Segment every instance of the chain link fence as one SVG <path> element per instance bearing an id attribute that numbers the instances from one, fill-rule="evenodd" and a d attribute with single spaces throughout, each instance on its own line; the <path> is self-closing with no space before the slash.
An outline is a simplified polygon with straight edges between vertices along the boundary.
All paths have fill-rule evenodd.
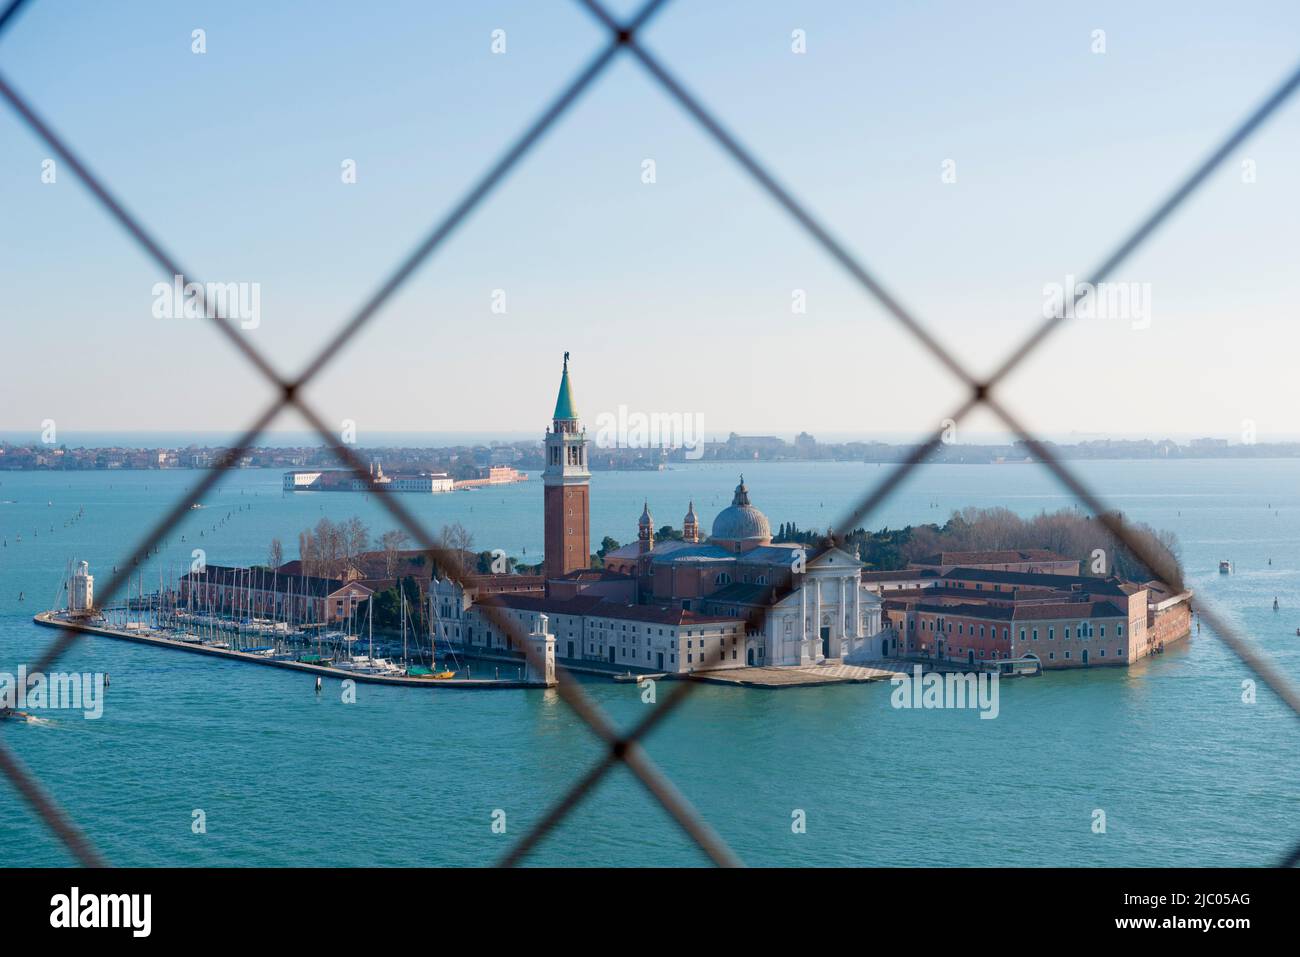
<path id="1" fill-rule="evenodd" d="M 576 0 L 607 30 L 607 41 L 522 132 L 296 376 L 285 376 L 200 295 L 200 307 L 219 333 L 276 388 L 277 396 L 221 458 L 157 521 L 96 596 L 97 607 L 111 601 L 128 582 L 131 567 L 148 556 L 204 494 L 216 486 L 284 409 L 293 408 L 317 432 L 341 463 L 370 488 L 403 529 L 446 572 L 464 585 L 457 558 L 439 544 L 390 491 L 374 484 L 366 464 L 341 443 L 302 396 L 304 386 L 331 362 L 514 170 L 548 131 L 620 56 L 632 58 L 788 216 L 874 300 L 962 383 L 969 395 L 947 419 L 957 424 L 979 405 L 990 410 L 1163 586 L 1176 593 L 1184 590 L 1178 564 L 1133 529 L 1039 441 L 995 395 L 995 388 L 1070 318 L 1068 310 L 1042 322 L 987 379 L 975 376 L 845 247 L 639 39 L 639 33 L 668 0 L 648 0 L 627 22 L 620 22 L 597 0 Z M 683 704 L 700 682 L 686 679 L 626 734 L 621 734 L 562 665 L 557 667 L 557 693 L 603 743 L 604 756 L 557 799 L 498 863 L 517 865 L 620 763 L 626 766 L 715 864 L 734 867 L 741 861 L 650 758 L 641 743 L 649 732 Z M 1086 277 L 1094 287 L 1127 261 L 1300 86 L 1300 66 L 1271 91 Z M 0 68 L 0 94 L 34 134 L 60 158 L 166 276 L 180 275 L 206 289 L 136 218 L 42 115 L 12 86 Z M 85 834 L 4 743 L 0 740 L 0 770 L 78 862 L 89 867 L 108 864 Z M 1214 607 L 1201 599 L 1197 611 L 1213 633 L 1300 718 L 1300 690 Z M 852 530 L 885 501 L 943 442 L 942 426 L 864 496 L 834 527 Z M 503 612 L 489 603 L 478 607 L 539 668 L 536 651 Z M 83 634 L 66 627 L 29 671 L 47 671 Z M 0 36 L 12 28 L 22 9 L 35 0 L 12 0 L 0 14 Z M 746 629 L 762 627 L 769 609 L 785 595 L 778 593 L 770 605 L 747 615 Z M 1288 867 L 1300 862 L 1299 844 L 1278 863 Z"/>

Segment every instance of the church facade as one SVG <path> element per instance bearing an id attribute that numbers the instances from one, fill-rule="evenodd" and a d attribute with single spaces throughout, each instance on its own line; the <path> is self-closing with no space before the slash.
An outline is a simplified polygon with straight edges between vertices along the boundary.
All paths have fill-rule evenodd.
<path id="1" fill-rule="evenodd" d="M 769 519 L 752 502 L 742 475 L 730 505 L 716 515 L 706 538 L 692 501 L 682 524 L 682 538 L 657 543 L 649 502 L 643 503 L 636 542 L 607 552 L 599 569 L 592 569 L 587 439 L 577 414 L 566 354 L 552 424 L 545 434 L 543 588 L 533 590 L 502 588 L 467 591 L 450 578 L 435 577 L 430 587 L 431 621 L 436 638 L 471 649 L 516 653 L 512 636 L 492 624 L 480 606 L 492 605 L 508 620 L 535 622 L 540 614 L 556 628 L 556 657 L 574 664 L 587 662 L 646 671 L 690 672 L 700 667 L 795 666 L 838 660 L 853 663 L 876 660 L 891 653 L 882 627 L 880 599 L 862 582 L 862 563 L 829 540 L 815 553 L 797 544 L 773 543 Z"/>
<path id="2" fill-rule="evenodd" d="M 828 659 L 856 661 L 882 658 L 890 653 L 883 636 L 880 600 L 861 581 L 862 562 L 829 542 L 815 556 L 799 544 L 773 543 L 769 520 L 752 502 L 742 475 L 731 504 L 714 518 L 711 534 L 703 541 L 693 502 L 683 520 L 683 539 L 656 544 L 650 505 L 644 503 L 635 543 L 608 552 L 604 558 L 605 569 L 626 575 L 635 581 L 637 600 L 644 603 L 748 620 L 747 665 L 804 665 Z"/>

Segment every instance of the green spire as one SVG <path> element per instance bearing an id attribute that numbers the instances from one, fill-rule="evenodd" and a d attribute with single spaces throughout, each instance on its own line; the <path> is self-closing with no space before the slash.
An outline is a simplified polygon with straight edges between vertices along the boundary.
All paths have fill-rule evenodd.
<path id="1" fill-rule="evenodd" d="M 553 417 L 554 420 L 574 420 L 578 419 L 572 393 L 567 367 L 569 353 L 565 351 L 563 373 Z"/>

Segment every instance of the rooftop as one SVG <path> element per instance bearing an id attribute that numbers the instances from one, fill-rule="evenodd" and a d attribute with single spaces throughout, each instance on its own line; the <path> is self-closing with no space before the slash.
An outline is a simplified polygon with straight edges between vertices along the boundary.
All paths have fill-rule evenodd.
<path id="1" fill-rule="evenodd" d="M 336 579 L 290 574 L 258 567 L 245 568 L 207 564 L 202 571 L 191 571 L 180 577 L 180 581 L 188 581 L 194 585 L 212 584 L 258 591 L 268 591 L 303 597 L 324 597 L 352 584 L 369 591 L 374 590 L 358 582 L 348 582 Z"/>
<path id="2" fill-rule="evenodd" d="M 703 615 L 675 608 L 646 605 L 630 605 L 590 596 L 579 596 L 567 599 L 541 597 L 522 594 L 507 594 L 484 597 L 480 603 L 514 610 L 563 615 L 590 616 L 677 626 L 686 626 L 740 621 L 735 617 Z"/>
<path id="3" fill-rule="evenodd" d="M 1065 591 L 1077 590 L 1088 593 L 1115 595 L 1126 595 L 1142 588 L 1112 577 L 1105 578 L 1006 571 L 965 567 L 957 567 L 940 577 L 946 581 L 962 580 L 1012 585 L 1035 586 Z"/>
<path id="4" fill-rule="evenodd" d="M 577 420 L 576 406 L 573 398 L 567 366 L 569 355 L 566 351 L 564 355 L 564 362 L 563 371 L 553 418 L 555 420 Z"/>
<path id="5" fill-rule="evenodd" d="M 1049 550 L 1041 549 L 1032 549 L 1016 550 L 961 551 L 946 551 L 917 559 L 913 564 L 920 565 L 961 565 L 1006 564 L 1022 562 L 1070 562 L 1074 560 Z"/>

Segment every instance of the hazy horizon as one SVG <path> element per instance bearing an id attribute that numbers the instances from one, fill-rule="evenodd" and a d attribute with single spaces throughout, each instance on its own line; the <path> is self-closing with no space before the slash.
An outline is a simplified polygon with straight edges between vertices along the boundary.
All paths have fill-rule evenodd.
<path id="1" fill-rule="evenodd" d="M 227 445 L 240 437 L 237 431 L 207 430 L 88 430 L 59 433 L 54 445 L 72 448 L 119 447 L 176 448 L 192 445 L 213 447 Z M 356 444 L 360 447 L 443 447 L 526 442 L 541 443 L 543 433 L 522 431 L 496 432 L 481 430 L 447 431 L 377 430 L 359 435 Z M 1164 434 L 1105 434 L 1093 433 L 1059 434 L 1046 433 L 1037 437 L 1041 440 L 1064 445 L 1096 441 L 1173 441 L 1182 445 L 1201 438 L 1227 439 L 1233 445 L 1242 444 L 1240 436 L 1196 433 Z M 320 447 L 325 443 L 318 433 L 302 430 L 269 430 L 252 443 L 256 447 Z M 920 436 L 904 433 L 817 433 L 809 431 L 819 443 L 880 442 L 892 445 L 914 444 Z M 1019 438 L 1009 433 L 968 433 L 951 444 L 959 446 L 1002 445 L 1017 442 Z M 40 430 L 0 430 L 0 441 L 15 445 L 42 444 Z M 732 430 L 743 436 L 775 436 L 791 442 L 798 433 L 775 430 Z M 1300 441 L 1300 432 L 1282 435 L 1258 435 L 1254 444 L 1280 443 Z M 726 441 L 727 433 L 705 435 L 707 443 Z"/>

